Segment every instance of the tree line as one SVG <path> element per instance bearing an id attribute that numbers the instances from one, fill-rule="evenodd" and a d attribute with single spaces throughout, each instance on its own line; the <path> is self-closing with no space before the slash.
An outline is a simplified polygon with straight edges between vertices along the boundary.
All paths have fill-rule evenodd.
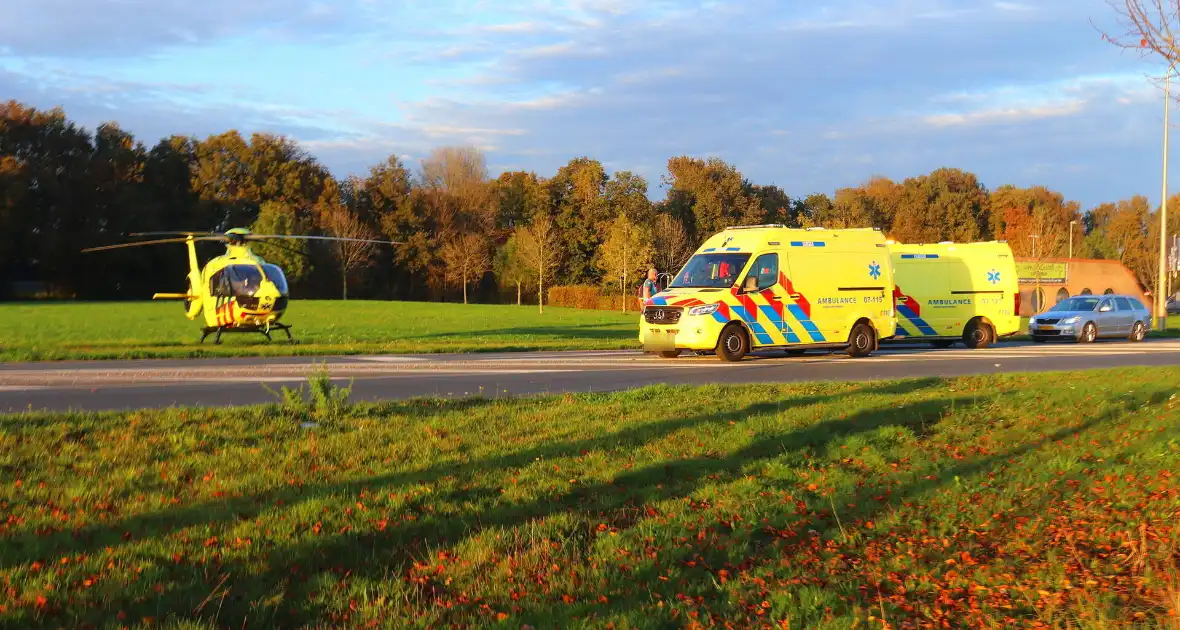
<path id="1" fill-rule="evenodd" d="M 632 292 L 649 265 L 674 273 L 703 239 L 729 225 L 779 223 L 794 227 L 875 227 L 904 242 L 1007 240 L 1018 256 L 1043 258 L 1066 256 L 1071 236 L 1074 256 L 1120 260 L 1154 291 L 1159 247 L 1158 211 L 1141 195 L 1087 209 L 1045 186 L 986 188 L 972 172 L 946 167 L 899 181 L 877 176 L 857 186 L 793 196 L 777 186 L 753 183 L 732 165 L 718 158 L 671 157 L 660 183 L 667 189 L 663 199 L 652 203 L 647 180 L 631 171 L 608 172 L 596 158 L 576 156 L 549 177 L 522 170 L 490 176 L 483 153 L 473 147 L 441 146 L 415 166 L 391 155 L 362 174 L 337 178 L 293 140 L 274 134 L 229 131 L 202 139 L 174 134 L 149 148 L 112 122 L 90 131 L 70 121 L 60 107 L 45 111 L 13 101 L 0 104 L 0 235 L 0 297 L 14 298 L 23 281 L 50 287 L 49 296 L 89 299 L 142 299 L 183 285 L 186 268 L 181 244 L 82 254 L 82 248 L 126 241 L 127 233 L 160 230 L 222 231 L 237 226 L 268 234 L 316 234 L 393 240 L 399 245 L 289 242 L 257 245 L 256 252 L 285 269 L 293 292 L 300 297 L 535 302 L 550 285 L 596 285 L 609 291 Z M 1180 195 L 1170 200 L 1169 234 L 1180 230 Z M 200 243 L 202 259 L 219 253 L 221 245 Z"/>

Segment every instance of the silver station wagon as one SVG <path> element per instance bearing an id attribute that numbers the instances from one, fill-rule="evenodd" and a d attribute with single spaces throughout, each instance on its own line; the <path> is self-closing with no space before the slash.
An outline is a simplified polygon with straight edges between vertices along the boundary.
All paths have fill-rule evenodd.
<path id="1" fill-rule="evenodd" d="M 1114 294 L 1101 296 L 1093 295 L 1074 296 L 1061 301 L 1047 311 L 1030 318 L 1029 333 L 1035 342 L 1044 342 L 1051 339 L 1066 339 L 1083 343 L 1090 343 L 1100 338 L 1124 338 L 1138 342 L 1144 339 L 1152 323 L 1151 311 L 1137 297 L 1127 295 Z"/>

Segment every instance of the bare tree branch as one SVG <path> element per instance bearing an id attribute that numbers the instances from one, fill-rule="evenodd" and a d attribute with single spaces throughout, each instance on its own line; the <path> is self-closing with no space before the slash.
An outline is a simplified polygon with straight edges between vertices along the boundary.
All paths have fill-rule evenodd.
<path id="1" fill-rule="evenodd" d="M 1137 50 L 1143 58 L 1157 56 L 1169 65 L 1175 64 L 1180 58 L 1180 50 L 1177 46 L 1175 34 L 1180 25 L 1180 2 L 1173 0 L 1107 0 L 1117 16 L 1116 21 L 1123 30 L 1122 34 L 1114 35 L 1099 27 L 1094 27 L 1102 36 L 1103 40 L 1125 50 Z"/>

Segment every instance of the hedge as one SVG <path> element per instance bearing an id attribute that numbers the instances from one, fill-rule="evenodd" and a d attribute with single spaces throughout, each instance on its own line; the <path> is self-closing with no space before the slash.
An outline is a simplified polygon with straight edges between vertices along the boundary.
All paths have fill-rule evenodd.
<path id="1" fill-rule="evenodd" d="M 617 289 L 606 295 L 601 287 L 586 285 L 571 285 L 567 286 L 553 286 L 548 289 L 548 304 L 553 306 L 595 310 L 610 310 L 623 311 L 623 299 L 627 300 L 627 311 L 639 313 L 640 309 L 638 298 L 630 294 L 625 297 L 619 293 Z"/>

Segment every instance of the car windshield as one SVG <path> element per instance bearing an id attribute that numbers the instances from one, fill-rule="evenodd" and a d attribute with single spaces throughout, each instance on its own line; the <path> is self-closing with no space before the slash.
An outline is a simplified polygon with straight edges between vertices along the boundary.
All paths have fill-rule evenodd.
<path id="1" fill-rule="evenodd" d="M 1096 297 L 1079 297 L 1068 298 L 1056 304 L 1050 311 L 1065 312 L 1086 312 L 1095 310 L 1100 302 L 1100 298 Z"/>
<path id="2" fill-rule="evenodd" d="M 263 268 L 267 279 L 273 283 L 281 296 L 288 296 L 288 284 L 284 274 L 280 268 L 273 264 L 264 264 Z"/>
<path id="3" fill-rule="evenodd" d="M 694 255 L 682 269 L 668 288 L 729 288 L 734 284 L 738 275 L 750 257 L 750 253 L 711 253 Z"/>
<path id="4" fill-rule="evenodd" d="M 232 294 L 238 296 L 253 296 L 257 291 L 263 279 L 263 275 L 259 268 L 252 265 L 231 265 L 228 269 L 232 290 Z"/>

